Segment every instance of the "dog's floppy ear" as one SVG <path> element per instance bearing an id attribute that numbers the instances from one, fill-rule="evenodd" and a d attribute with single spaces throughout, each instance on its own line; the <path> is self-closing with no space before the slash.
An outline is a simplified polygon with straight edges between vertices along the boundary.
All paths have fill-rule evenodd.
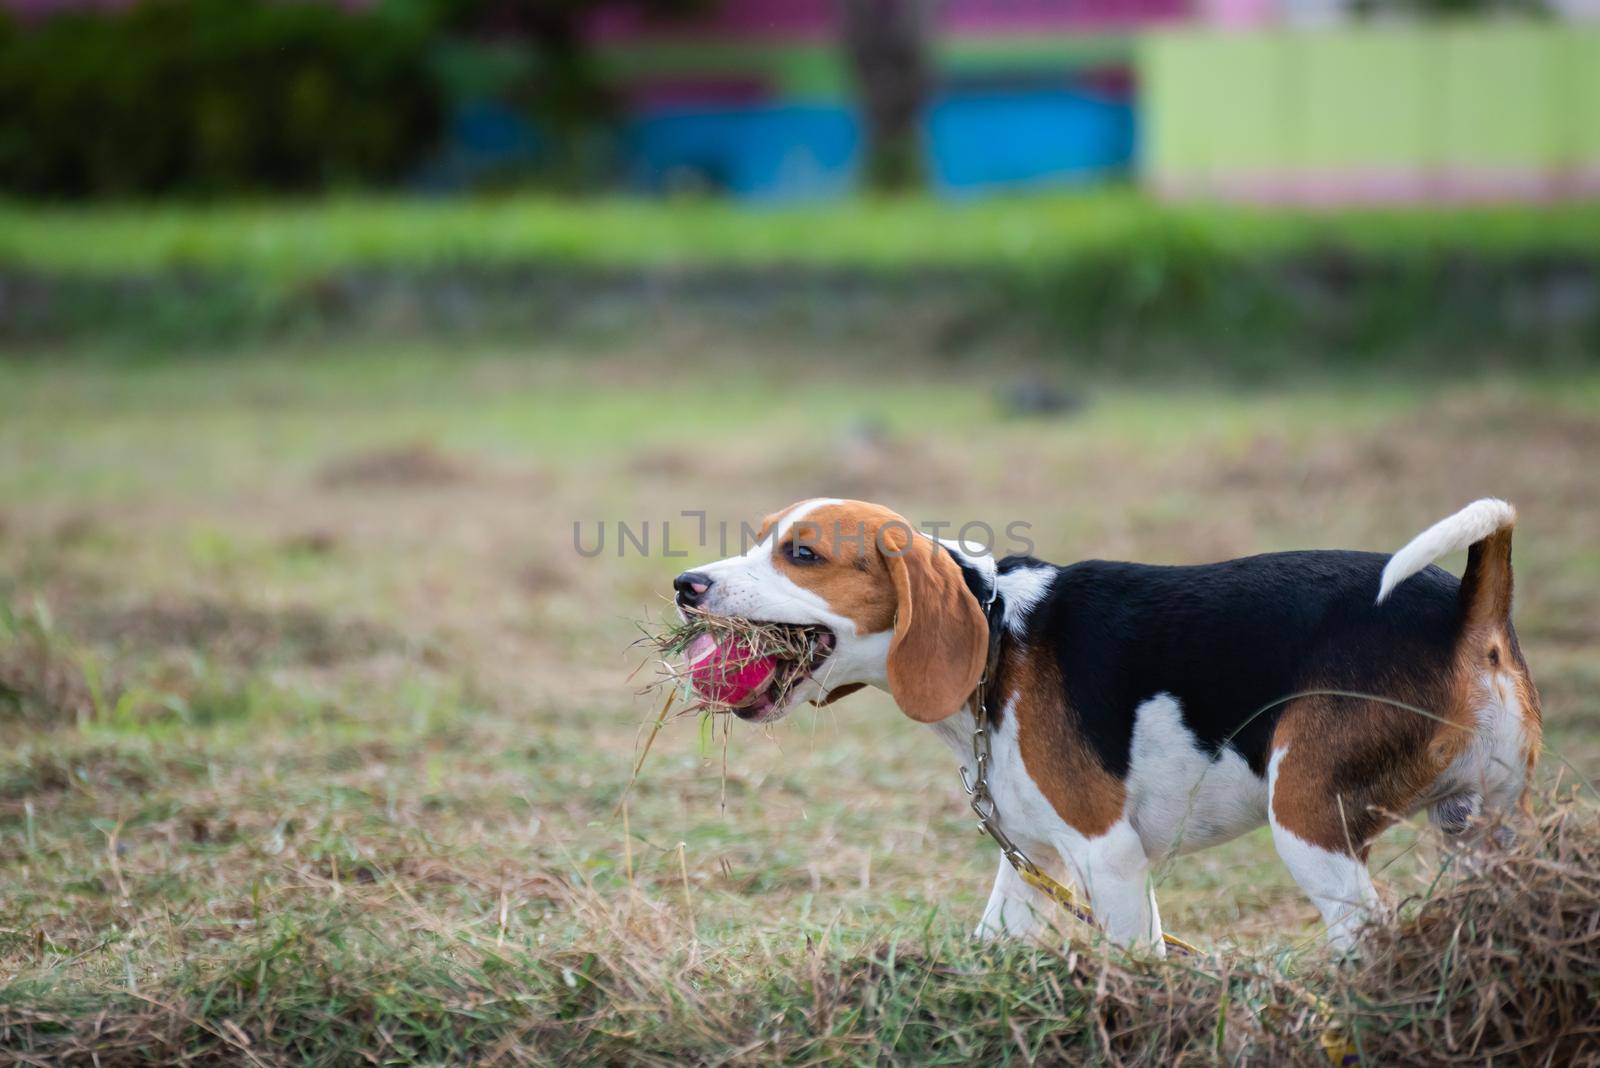
<path id="1" fill-rule="evenodd" d="M 880 546 L 897 595 L 895 625 L 887 660 L 887 676 L 892 696 L 906 715 L 925 724 L 942 720 L 960 709 L 977 686 L 985 666 L 989 640 L 987 620 L 976 598 L 968 589 L 959 566 L 935 541 L 913 533 L 903 521 L 884 525 L 879 535 Z"/>

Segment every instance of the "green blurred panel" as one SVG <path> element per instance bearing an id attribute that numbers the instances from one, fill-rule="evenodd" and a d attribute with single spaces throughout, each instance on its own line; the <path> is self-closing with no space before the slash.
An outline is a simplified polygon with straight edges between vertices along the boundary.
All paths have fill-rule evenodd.
<path id="1" fill-rule="evenodd" d="M 1557 91 L 1560 95 L 1559 136 L 1562 164 L 1595 167 L 1600 166 L 1600 26 L 1566 26 L 1557 34 L 1553 49 L 1560 74 Z"/>
<path id="2" fill-rule="evenodd" d="M 1142 159 L 1148 173 L 1189 180 L 1209 175 L 1266 173 L 1411 172 L 1442 170 L 1532 174 L 1600 162 L 1600 27 L 1499 22 L 1429 27 L 1395 26 L 1231 34 L 1182 30 L 1154 34 L 1139 49 L 1144 144 Z"/>
<path id="3" fill-rule="evenodd" d="M 696 41 L 688 42 L 658 42 L 610 47 L 602 50 L 598 58 L 606 78 L 622 83 L 664 77 L 757 76 L 769 82 L 778 94 L 785 97 L 842 98 L 850 93 L 850 83 L 842 51 L 828 42 L 797 44 L 725 41 Z"/>
<path id="4" fill-rule="evenodd" d="M 1213 123 L 1209 108 L 1197 99 L 1209 84 L 1202 76 L 1201 65 L 1206 62 L 1206 47 L 1187 34 L 1157 33 L 1149 35 L 1140 45 L 1138 55 L 1140 91 L 1138 96 L 1141 166 L 1149 174 L 1187 178 L 1209 172 L 1211 164 L 1209 133 Z"/>
<path id="5" fill-rule="evenodd" d="M 1457 168 L 1526 170 L 1554 166 L 1565 153 L 1560 143 L 1563 112 L 1577 103 L 1563 98 L 1559 40 L 1567 28 L 1504 24 L 1492 26 L 1459 26 L 1437 31 L 1445 59 L 1438 91 L 1441 95 L 1440 124 L 1447 165 Z"/>
<path id="6" fill-rule="evenodd" d="M 1276 35 L 1176 31 L 1151 35 L 1140 48 L 1140 66 L 1143 163 L 1150 172 L 1169 177 L 1190 179 L 1213 174 L 1283 167 L 1290 149 L 1291 121 L 1297 110 L 1290 67 L 1291 55 Z"/>
<path id="7" fill-rule="evenodd" d="M 1434 86 L 1426 32 L 1394 27 L 1377 30 L 1308 31 L 1283 38 L 1284 47 L 1293 53 L 1292 75 L 1303 87 L 1298 143 L 1291 164 L 1308 169 L 1347 167 L 1384 169 L 1411 166 L 1428 160 L 1432 126 L 1429 102 Z"/>
<path id="8" fill-rule="evenodd" d="M 785 96 L 815 98 L 843 98 L 852 94 L 850 73 L 839 50 L 832 46 L 791 49 L 782 58 L 776 77 L 779 89 Z"/>
<path id="9" fill-rule="evenodd" d="M 1128 63 L 1134 56 L 1134 42 L 1125 35 L 1101 35 L 1058 37 L 1036 36 L 950 37 L 938 40 L 934 47 L 935 66 L 942 75 L 967 75 L 1057 68 L 1067 71 L 1077 68 Z"/>
<path id="10" fill-rule="evenodd" d="M 1213 87 L 1203 95 L 1212 99 L 1223 121 L 1211 137 L 1214 168 L 1253 170 L 1282 167 L 1286 146 L 1292 144 L 1302 102 L 1293 68 L 1294 56 L 1266 35 L 1236 35 L 1222 38 L 1216 59 L 1207 73 Z"/>

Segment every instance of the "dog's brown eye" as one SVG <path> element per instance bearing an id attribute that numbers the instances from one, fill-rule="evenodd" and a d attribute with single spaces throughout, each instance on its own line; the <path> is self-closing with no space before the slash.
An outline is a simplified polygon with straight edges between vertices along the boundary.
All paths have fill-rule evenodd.
<path id="1" fill-rule="evenodd" d="M 823 558 L 809 546 L 799 542 L 788 542 L 783 548 L 784 555 L 790 562 L 798 564 L 813 564 L 822 562 Z"/>

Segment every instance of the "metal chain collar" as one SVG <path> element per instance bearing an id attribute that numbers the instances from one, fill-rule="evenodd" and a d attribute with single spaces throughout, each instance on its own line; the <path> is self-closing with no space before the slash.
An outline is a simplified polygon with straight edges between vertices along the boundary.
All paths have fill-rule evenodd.
<path id="1" fill-rule="evenodd" d="M 986 728 L 987 709 L 982 699 L 975 699 L 972 703 L 975 725 L 972 736 L 972 753 L 976 771 L 970 775 L 965 763 L 959 767 L 959 772 L 965 792 L 969 795 L 970 805 L 977 817 L 977 827 L 995 841 L 1008 861 L 1019 870 L 1038 871 L 1037 867 L 1021 850 L 1000 826 L 997 807 L 988 784 L 988 773 L 991 761 L 991 752 L 988 732 Z M 980 683 L 979 692 L 985 688 L 986 680 Z"/>
<path id="2" fill-rule="evenodd" d="M 989 788 L 988 775 L 992 761 L 987 712 L 988 685 L 998 662 L 999 640 L 991 620 L 990 655 L 983 675 L 969 703 L 974 720 L 972 749 L 975 772 L 971 773 L 964 764 L 959 766 L 959 774 L 979 829 L 991 837 L 999 847 L 1005 859 L 1026 883 L 1041 891 L 1084 922 L 1093 923 L 1092 913 L 1078 903 L 1071 889 L 1051 877 L 1029 858 L 1001 827 L 997 805 Z"/>
<path id="3" fill-rule="evenodd" d="M 988 778 L 992 755 L 988 729 L 988 705 L 990 684 L 997 674 L 1001 645 L 1001 620 L 999 616 L 998 575 L 995 586 L 983 607 L 988 634 L 985 664 L 976 688 L 969 698 L 969 707 L 974 721 L 971 742 L 975 771 L 971 775 L 964 764 L 959 767 L 961 781 L 977 819 L 977 826 L 995 841 L 1010 864 L 1020 872 L 1043 874 L 1001 828 L 997 806 L 989 787 Z"/>

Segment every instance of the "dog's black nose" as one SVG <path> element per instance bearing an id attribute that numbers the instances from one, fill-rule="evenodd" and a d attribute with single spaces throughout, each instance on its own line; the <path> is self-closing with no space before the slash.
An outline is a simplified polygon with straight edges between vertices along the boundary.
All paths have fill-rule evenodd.
<path id="1" fill-rule="evenodd" d="M 673 585 L 677 594 L 676 599 L 680 606 L 693 607 L 699 604 L 712 584 L 712 579 L 702 572 L 686 571 L 675 578 Z"/>

